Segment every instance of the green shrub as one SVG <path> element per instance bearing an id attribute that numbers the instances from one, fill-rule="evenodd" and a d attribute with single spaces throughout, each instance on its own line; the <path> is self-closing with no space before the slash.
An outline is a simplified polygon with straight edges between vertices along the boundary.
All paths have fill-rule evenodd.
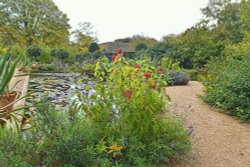
<path id="1" fill-rule="evenodd" d="M 149 47 L 147 45 L 143 43 L 139 43 L 138 46 L 137 44 L 135 50 L 137 51 L 144 50 L 145 50 Z"/>
<path id="2" fill-rule="evenodd" d="M 168 45 L 167 44 L 162 42 L 163 43 L 158 43 L 152 47 L 150 49 L 149 47 L 148 53 L 151 58 L 151 60 L 160 60 L 164 55 L 165 54 L 166 54 L 168 47 Z"/>
<path id="3" fill-rule="evenodd" d="M 228 113 L 231 115 L 238 116 L 242 120 L 247 121 L 245 120 L 250 120 L 250 61 L 250 56 L 246 55 L 245 57 L 239 58 L 222 58 L 215 60 L 211 61 L 208 65 L 208 77 L 204 81 L 206 88 L 206 95 L 204 98 L 209 104 L 218 106 L 229 111 Z"/>
<path id="4" fill-rule="evenodd" d="M 42 53 L 41 56 L 38 57 L 37 60 L 38 61 L 41 63 L 50 63 L 52 60 L 51 52 L 51 48 L 49 46 L 42 44 L 41 44 L 38 46 L 42 49 Z"/>
<path id="5" fill-rule="evenodd" d="M 95 75 L 99 80 L 93 89 L 97 92 L 91 96 L 87 93 L 83 94 L 79 92 L 77 101 L 81 101 L 82 105 L 77 104 L 73 107 L 71 112 L 73 118 L 84 114 L 84 118 L 91 121 L 96 130 L 95 135 L 99 140 L 97 146 L 99 149 L 99 154 L 98 159 L 103 166 L 111 166 L 118 164 L 121 166 L 154 166 L 160 162 L 168 162 L 169 159 L 179 156 L 189 150 L 190 146 L 189 140 L 181 122 L 169 115 L 161 116 L 165 114 L 166 110 L 165 105 L 168 100 L 164 89 L 159 86 L 155 75 L 152 75 L 139 70 L 149 69 L 150 67 L 137 68 L 129 66 L 127 62 L 119 62 L 118 60 L 113 63 L 109 64 L 98 62 L 96 68 Z M 88 85 L 85 90 L 89 90 Z M 112 151 L 115 147 L 116 151 Z M 104 84 L 103 80 L 107 81 Z"/>
<path id="6" fill-rule="evenodd" d="M 100 48 L 98 44 L 96 43 L 91 43 L 88 49 L 90 50 L 88 51 L 92 53 L 99 50 L 100 50 Z"/>
<path id="7" fill-rule="evenodd" d="M 75 56 L 75 61 L 81 63 L 85 60 L 87 56 L 86 57 L 86 53 L 81 52 L 79 53 Z"/>
<path id="8" fill-rule="evenodd" d="M 42 53 L 42 49 L 38 46 L 33 45 L 29 47 L 28 46 L 27 53 L 27 54 L 29 58 L 37 60 L 37 58 L 41 56 L 43 52 Z"/>
<path id="9" fill-rule="evenodd" d="M 40 64 L 39 66 L 39 70 L 42 71 L 55 71 L 56 70 L 56 66 L 52 64 Z"/>
<path id="10" fill-rule="evenodd" d="M 68 51 L 64 49 L 52 49 L 51 52 L 51 56 L 54 57 L 58 58 L 62 60 L 66 60 L 69 56 L 70 55 Z"/>
<path id="11" fill-rule="evenodd" d="M 93 131 L 90 123 L 83 119 L 74 119 L 74 123 L 69 119 L 69 115 L 63 112 L 59 112 L 55 110 L 54 106 L 49 103 L 49 99 L 44 99 L 35 105 L 37 113 L 32 129 L 29 130 L 22 133 L 18 133 L 14 131 L 9 131 L 5 129 L 0 129 L 0 158 L 1 166 L 15 167 L 48 166 L 93 166 L 97 165 L 96 157 L 95 144 L 99 141 L 94 137 L 95 129 Z"/>
<path id="12" fill-rule="evenodd" d="M 190 80 L 195 81 L 201 80 L 201 75 L 199 71 L 195 69 L 188 69 L 190 70 L 185 70 L 186 73 L 190 76 Z"/>

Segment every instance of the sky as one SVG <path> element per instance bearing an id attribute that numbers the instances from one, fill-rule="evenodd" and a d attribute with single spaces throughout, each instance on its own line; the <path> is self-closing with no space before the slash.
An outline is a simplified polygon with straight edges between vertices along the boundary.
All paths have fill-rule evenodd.
<path id="1" fill-rule="evenodd" d="M 90 22 L 93 26 L 93 31 L 97 32 L 97 37 L 100 43 L 112 41 L 116 39 L 130 37 L 136 34 L 152 37 L 159 40 L 164 36 L 171 34 L 179 34 L 194 25 L 202 19 L 202 15 L 200 9 L 205 7 L 209 0 L 54 0 L 55 4 L 59 7 L 60 10 L 67 14 L 70 20 L 70 24 L 73 30 L 78 28 L 78 24 L 84 22 Z"/>

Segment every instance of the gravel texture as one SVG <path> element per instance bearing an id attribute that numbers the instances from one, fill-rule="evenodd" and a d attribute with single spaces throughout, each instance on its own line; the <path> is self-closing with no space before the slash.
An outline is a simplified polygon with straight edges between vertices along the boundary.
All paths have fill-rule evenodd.
<path id="1" fill-rule="evenodd" d="M 210 107 L 198 97 L 203 94 L 203 87 L 200 82 L 192 81 L 186 86 L 175 86 L 166 88 L 167 93 L 169 94 L 172 100 L 172 105 L 171 107 L 175 114 L 183 118 L 186 126 L 189 130 L 192 140 L 192 151 L 188 155 L 177 161 L 171 162 L 171 167 L 250 167 L 250 124 L 242 124 L 236 119 L 221 112 L 217 109 Z"/>

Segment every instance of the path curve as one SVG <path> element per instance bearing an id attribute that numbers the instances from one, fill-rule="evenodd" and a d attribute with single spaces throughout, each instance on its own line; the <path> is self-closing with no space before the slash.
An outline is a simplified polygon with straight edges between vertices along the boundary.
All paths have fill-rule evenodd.
<path id="1" fill-rule="evenodd" d="M 211 108 L 198 97 L 198 96 L 203 94 L 203 88 L 202 84 L 196 81 L 191 81 L 187 86 L 175 86 L 166 88 L 167 93 L 169 94 L 172 100 L 172 110 L 179 116 L 183 117 L 186 126 L 193 131 L 191 136 L 192 140 L 192 149 L 190 153 L 179 161 L 171 164 L 171 167 L 250 167 L 250 124 L 241 124 L 234 118 L 219 112 L 218 109 Z"/>

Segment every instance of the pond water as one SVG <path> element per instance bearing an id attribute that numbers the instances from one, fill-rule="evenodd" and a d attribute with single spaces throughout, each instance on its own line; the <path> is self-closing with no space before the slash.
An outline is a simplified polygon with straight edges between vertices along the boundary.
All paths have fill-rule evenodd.
<path id="1" fill-rule="evenodd" d="M 75 90 L 79 89 L 78 90 L 84 93 L 94 93 L 93 86 L 94 88 L 94 82 L 92 81 L 87 81 L 87 79 L 82 76 L 78 74 L 55 73 L 54 73 L 42 73 L 37 77 L 31 78 L 29 84 L 29 88 L 28 90 L 30 93 L 26 100 L 27 105 L 33 104 L 31 103 L 34 102 L 39 102 L 42 97 L 42 96 L 47 95 L 49 99 L 49 101 L 56 105 L 56 107 L 60 107 L 67 108 L 67 107 L 76 97 L 74 94 Z M 85 85 L 88 85 L 90 89 L 89 91 L 85 90 Z M 80 82 L 79 81 L 80 79 L 85 80 Z"/>

